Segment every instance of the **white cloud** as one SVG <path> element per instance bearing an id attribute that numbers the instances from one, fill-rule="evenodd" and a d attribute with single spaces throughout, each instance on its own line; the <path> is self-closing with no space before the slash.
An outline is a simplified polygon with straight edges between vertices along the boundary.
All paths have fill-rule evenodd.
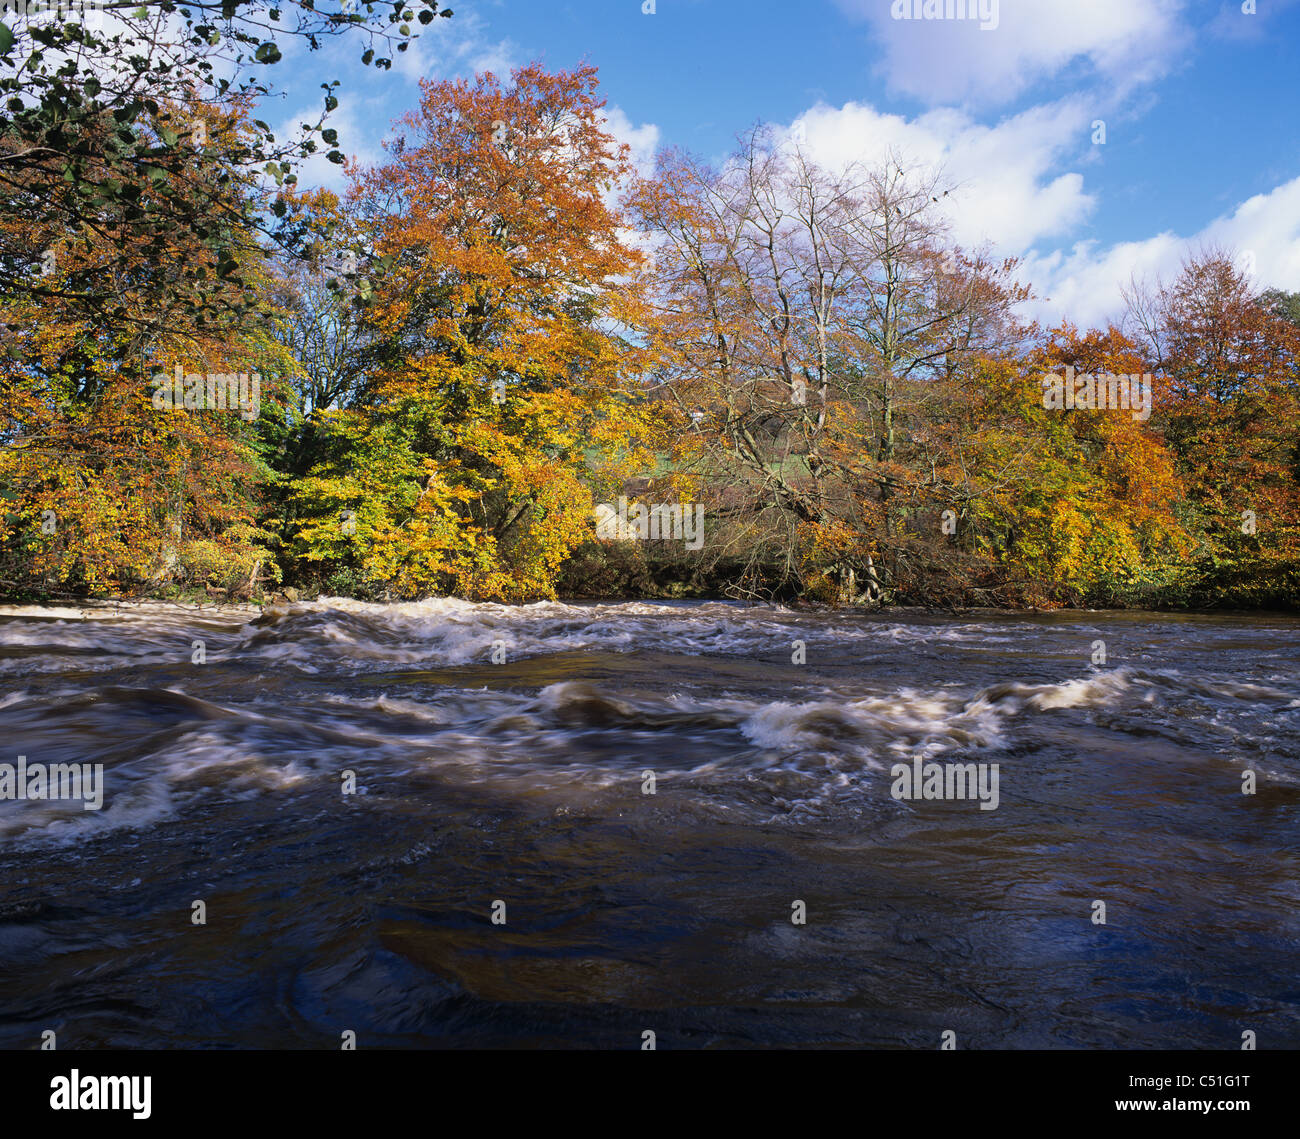
<path id="1" fill-rule="evenodd" d="M 656 152 L 660 147 L 661 130 L 654 122 L 635 126 L 625 112 L 618 106 L 609 106 L 605 110 L 604 127 L 616 140 L 629 146 L 631 163 L 639 176 L 648 178 L 654 174 Z M 653 256 L 653 241 L 649 235 L 633 228 L 621 228 L 618 232 L 621 240 L 628 246 Z M 614 186 L 602 195 L 607 208 L 617 213 L 619 200 L 624 187 Z"/>
<path id="2" fill-rule="evenodd" d="M 519 46 L 508 38 L 493 40 L 487 35 L 484 21 L 476 13 L 457 10 L 451 19 L 436 18 L 428 25 L 419 29 L 419 36 L 405 53 L 393 53 L 393 72 L 409 80 L 425 78 L 442 79 L 490 72 L 501 78 L 508 78 L 512 69 L 522 65 Z"/>
<path id="3" fill-rule="evenodd" d="M 994 0 L 996 27 L 983 31 L 979 19 L 894 19 L 894 9 L 912 11 L 916 0 L 837 0 L 842 10 L 869 23 L 885 51 L 881 69 L 891 89 L 932 105 L 962 101 L 994 106 L 1012 101 L 1030 86 L 1049 79 L 1071 85 L 1080 79 L 1102 82 L 1112 97 L 1121 98 L 1133 87 L 1156 80 L 1174 67 L 1192 39 L 1182 19 L 1183 0 Z M 925 10 L 979 10 L 981 5 L 957 0 L 925 0 Z"/>
<path id="4" fill-rule="evenodd" d="M 1084 191 L 1082 173 L 1056 173 L 1064 161 L 1087 144 L 1093 111 L 1081 99 L 1067 99 L 1051 105 L 1034 108 L 990 126 L 981 125 L 959 110 L 933 110 L 912 121 L 852 102 L 837 109 L 820 104 L 797 118 L 789 130 L 805 139 L 805 148 L 815 161 L 829 167 L 842 167 L 855 160 L 871 165 L 881 162 L 891 151 L 923 167 L 942 168 L 946 181 L 956 186 L 942 208 L 956 243 L 971 249 L 988 241 L 1003 249 L 1020 252 L 1046 237 L 1066 234 L 1089 216 L 1096 202 Z"/>
<path id="5" fill-rule="evenodd" d="M 1091 238 L 1057 246 L 1089 221 L 1100 203 L 1086 188 L 1082 169 L 1089 155 L 1093 109 L 1084 97 L 1071 97 L 983 126 L 961 111 L 940 108 L 910 120 L 853 102 L 837 108 L 818 104 L 785 128 L 819 164 L 835 168 L 856 160 L 871 165 L 881 161 L 892 151 L 922 167 L 940 168 L 955 190 L 935 208 L 949 220 L 951 240 L 969 250 L 987 243 L 997 255 L 1023 257 L 1018 275 L 1040 298 L 1026 307 L 1026 314 L 1054 323 L 1065 317 L 1085 326 L 1102 324 L 1123 314 L 1122 288 L 1134 277 L 1175 276 L 1184 257 L 1204 244 L 1253 254 L 1257 286 L 1300 291 L 1300 177 L 1252 198 L 1188 236 L 1165 231 L 1146 239 L 1103 246 Z"/>
<path id="6" fill-rule="evenodd" d="M 638 127 L 634 125 L 624 111 L 618 105 L 606 108 L 605 127 L 618 141 L 629 146 L 631 160 L 638 173 L 645 178 L 654 174 L 655 154 L 660 144 L 660 129 L 655 123 L 645 123 Z"/>
<path id="7" fill-rule="evenodd" d="M 1055 250 L 1045 254 L 1029 253 L 1018 268 L 1017 278 L 1033 288 L 1035 300 L 1025 306 L 1024 315 L 1033 317 L 1048 325 L 1055 325 L 1067 318 L 1082 328 L 1103 327 L 1110 321 L 1118 323 L 1123 316 L 1124 304 L 1121 290 L 1133 280 L 1154 279 L 1158 274 L 1170 279 L 1188 249 L 1188 244 L 1173 234 L 1165 233 L 1142 241 L 1121 243 L 1102 250 L 1094 240 L 1081 241 L 1068 250 Z"/>
<path id="8" fill-rule="evenodd" d="M 1064 316 L 1083 326 L 1099 326 L 1123 314 L 1121 290 L 1133 277 L 1154 279 L 1158 274 L 1167 281 L 1176 275 L 1184 258 L 1202 247 L 1215 246 L 1236 252 L 1244 260 L 1247 254 L 1254 265 L 1253 282 L 1259 290 L 1271 287 L 1300 292 L 1300 177 L 1263 194 L 1254 196 L 1186 238 L 1167 231 L 1142 241 L 1123 243 L 1100 250 L 1094 241 L 1079 242 L 1070 250 L 1041 255 L 1030 253 L 1022 264 L 1021 279 L 1033 285 L 1041 300 L 1032 307 L 1033 314 L 1054 324 Z"/>

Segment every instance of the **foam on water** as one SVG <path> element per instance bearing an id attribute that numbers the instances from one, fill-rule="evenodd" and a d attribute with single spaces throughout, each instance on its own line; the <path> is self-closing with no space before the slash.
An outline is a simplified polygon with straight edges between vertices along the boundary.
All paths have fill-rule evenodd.
<path id="1" fill-rule="evenodd" d="M 309 675 L 331 672 L 355 673 L 397 666 L 450 667 L 489 661 L 497 648 L 510 659 L 574 651 L 636 652 L 653 643 L 665 652 L 687 655 L 789 653 L 792 640 L 802 639 L 810 649 L 820 645 L 903 646 L 922 643 L 992 645 L 1011 643 L 1015 634 L 974 623 L 936 627 L 880 620 L 824 619 L 810 627 L 802 615 L 778 606 L 748 606 L 718 602 L 689 605 L 632 602 L 584 605 L 548 602 L 517 606 L 443 599 L 387 604 L 330 599 L 253 609 L 207 610 L 156 605 L 102 611 L 42 609 L 40 622 L 23 621 L 15 610 L 0 610 L 0 673 L 106 671 L 125 665 L 162 665 L 188 659 L 193 638 L 204 639 L 208 661 L 260 659 L 275 665 L 289 665 Z M 40 656 L 2 653 L 5 649 L 40 648 Z"/>
<path id="2" fill-rule="evenodd" d="M 1209 747 L 1279 783 L 1299 783 L 1300 753 L 1291 721 L 1300 701 L 1294 686 L 1189 670 L 1133 666 L 1061 670 L 1051 681 L 962 679 L 995 646 L 1021 642 L 1086 644 L 1099 626 L 1018 622 L 910 622 L 717 603 L 504 606 L 440 599 L 389 606 L 331 599 L 254 611 L 220 612 L 154 605 L 93 614 L 44 608 L 0 618 L 0 667 L 27 684 L 0 697 L 8 731 L 35 760 L 105 763 L 105 809 L 82 813 L 79 804 L 0 804 L 0 843 L 44 837 L 62 842 L 173 819 L 200 800 L 336 793 L 341 771 L 355 770 L 367 789 L 412 777 L 465 786 L 488 783 L 521 796 L 622 794 L 646 768 L 721 810 L 795 803 L 801 809 L 903 810 L 884 799 L 888 766 L 900 760 L 946 756 L 1014 762 L 1015 751 L 1046 737 L 1061 717 L 1080 717 L 1097 729 L 1167 739 L 1175 746 Z M 599 680 L 534 680 L 524 664 L 563 654 L 609 654 L 631 658 L 650 651 L 656 664 Z M 71 675 L 54 687 L 42 676 L 120 671 L 125 667 L 155 683 L 85 684 Z M 661 661 L 701 660 L 694 678 L 680 680 Z M 790 645 L 798 639 L 806 645 L 809 670 L 790 669 Z M 494 672 L 488 663 L 496 641 L 517 671 Z M 190 641 L 202 637 L 209 663 L 190 665 Z M 917 676 L 942 665 L 948 678 L 918 684 Z M 447 683 L 447 673 L 465 667 L 466 683 Z M 355 687 L 368 674 L 378 674 L 383 686 Z M 419 678 L 433 667 L 442 670 L 437 684 Z M 910 680 L 896 679 L 900 661 L 910 664 Z M 729 660 L 747 665 L 730 680 Z"/>

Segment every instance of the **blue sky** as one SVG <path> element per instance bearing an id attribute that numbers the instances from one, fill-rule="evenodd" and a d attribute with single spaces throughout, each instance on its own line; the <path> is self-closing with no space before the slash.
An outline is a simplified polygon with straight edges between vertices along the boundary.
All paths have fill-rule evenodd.
<path id="1" fill-rule="evenodd" d="M 896 19 L 892 0 L 655 0 L 652 16 L 635 0 L 451 0 L 455 16 L 434 22 L 388 74 L 359 66 L 356 45 L 334 44 L 311 57 L 292 50 L 278 68 L 286 123 L 313 116 L 323 78 L 342 79 L 341 110 L 333 118 L 343 149 L 364 161 L 381 160 L 379 142 L 392 120 L 415 103 L 418 78 L 499 72 L 537 58 L 558 71 L 586 61 L 597 65 L 613 128 L 647 165 L 657 145 L 679 145 L 707 157 L 725 157 L 739 133 L 760 119 L 797 132 L 815 157 L 828 165 L 879 158 L 891 146 L 923 164 L 941 166 L 955 188 L 949 213 L 954 241 L 1024 258 L 1022 274 L 1041 298 L 1032 315 L 1097 324 L 1120 312 L 1119 288 L 1133 276 L 1171 276 L 1188 250 L 1209 242 L 1236 248 L 1262 287 L 1300 288 L 1300 0 L 1255 0 L 1253 15 L 1234 0 L 997 0 L 985 30 L 978 19 Z M 314 162 L 301 180 L 337 185 L 338 169 Z M 1105 122 L 1105 143 L 1093 143 L 1097 119 Z"/>

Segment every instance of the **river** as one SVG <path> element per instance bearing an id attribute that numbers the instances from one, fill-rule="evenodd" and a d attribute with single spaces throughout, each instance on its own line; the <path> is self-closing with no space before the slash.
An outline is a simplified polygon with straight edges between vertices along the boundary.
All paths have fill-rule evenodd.
<path id="1" fill-rule="evenodd" d="M 335 1048 L 352 1031 L 360 1047 L 642 1048 L 751 1047 L 1005 1048 L 1239 1048 L 1247 1030 L 1265 1047 L 1300 1047 L 1300 667 L 1300 622 L 1288 616 L 1073 612 L 1028 615 L 807 612 L 715 602 L 497 605 L 441 600 L 380 606 L 335 599 L 258 609 L 202 609 L 174 604 L 6 609 L 0 617 L 0 764 L 102 764 L 102 807 L 51 799 L 0 800 L 0 1047 L 33 1048 L 52 1030 L 60 1048 Z M 997 799 L 898 797 L 898 767 L 997 765 Z"/>

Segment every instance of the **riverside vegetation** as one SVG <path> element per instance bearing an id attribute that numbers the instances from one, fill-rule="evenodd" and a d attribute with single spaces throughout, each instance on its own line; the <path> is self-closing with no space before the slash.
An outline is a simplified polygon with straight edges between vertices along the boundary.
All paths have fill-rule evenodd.
<path id="1" fill-rule="evenodd" d="M 951 245 L 942 219 L 943 177 L 893 156 L 880 166 L 822 170 L 783 132 L 758 126 L 719 169 L 672 149 L 640 172 L 608 129 L 594 66 L 553 74 L 534 64 L 502 78 L 429 82 L 373 167 L 346 164 L 347 192 L 299 189 L 293 162 L 336 134 L 319 123 L 293 154 L 255 117 L 262 72 L 279 58 L 263 44 L 244 61 L 254 78 L 205 93 L 159 67 L 146 98 L 109 68 L 69 79 L 34 64 L 0 115 L 0 496 L 0 589 L 6 598 L 342 595 L 371 600 L 448 595 L 474 600 L 720 596 L 873 605 L 1288 606 L 1300 580 L 1300 295 L 1259 290 L 1228 249 L 1197 250 L 1173 280 L 1134 283 L 1123 320 L 1103 328 L 1041 327 L 1020 315 L 1031 295 L 1011 260 Z M 619 500 L 702 511 L 700 542 L 620 540 L 598 530 L 598 506 Z M 157 377 L 262 376 L 256 411 L 236 415 L 181 399 L 159 406 Z M 1142 377 L 1150 415 L 1046 396 L 1062 375 Z M 368 33 L 367 17 L 316 15 L 331 30 Z M 77 26 L 55 24 L 31 33 L 54 46 Z M 188 50 L 201 60 L 211 37 L 200 25 Z"/>

